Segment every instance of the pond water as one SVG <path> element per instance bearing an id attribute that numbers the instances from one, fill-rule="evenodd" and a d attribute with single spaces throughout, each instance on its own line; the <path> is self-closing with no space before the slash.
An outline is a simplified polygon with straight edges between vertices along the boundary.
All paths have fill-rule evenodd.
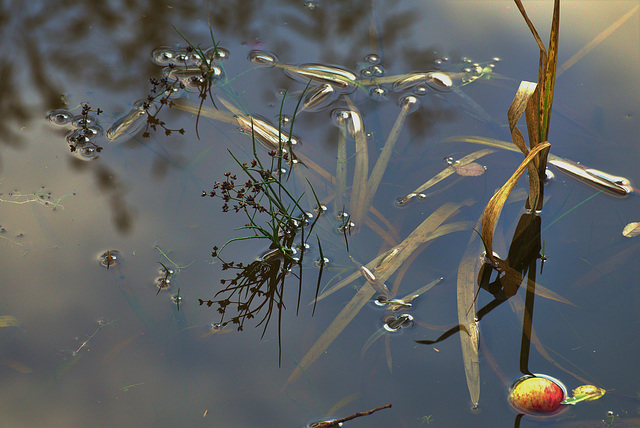
<path id="1" fill-rule="evenodd" d="M 0 421 L 3 426 L 143 426 L 302 427 L 313 421 L 342 417 L 392 403 L 393 407 L 347 422 L 353 426 L 529 426 L 541 423 L 537 418 L 520 416 L 507 402 L 508 387 L 522 375 L 522 318 L 513 299 L 482 317 L 480 323 L 480 397 L 477 409 L 472 409 L 458 332 L 432 345 L 415 342 L 435 339 L 457 324 L 456 279 L 460 262 L 486 203 L 522 160 L 521 154 L 501 149 L 476 161 L 484 167 L 476 177 L 450 176 L 401 208 L 396 202 L 457 160 L 486 147 L 450 139 L 464 134 L 509 141 L 506 113 L 521 80 L 537 81 L 538 47 L 513 2 L 309 1 L 239 2 L 85 2 L 61 1 L 3 2 L 0 125 L 0 267 L 3 295 L 0 305 Z M 600 400 L 580 403 L 543 422 L 558 426 L 633 426 L 640 424 L 640 378 L 637 368 L 640 293 L 637 288 L 639 240 L 622 236 L 623 226 L 638 219 L 638 196 L 616 197 L 557 172 L 545 191 L 545 207 L 541 214 L 545 264 L 535 280 L 572 304 L 536 296 L 533 324 L 537 340 L 523 366 L 559 379 L 571 390 L 586 381 L 609 391 Z M 233 322 L 220 327 L 219 304 L 206 305 L 237 274 L 210 253 L 231 239 L 249 235 L 243 213 L 222 212 L 223 200 L 204 196 L 230 172 L 243 184 L 247 179 L 229 151 L 242 163 L 253 160 L 251 132 L 232 116 L 260 117 L 277 126 L 280 112 L 292 117 L 306 84 L 299 64 L 321 64 L 357 74 L 363 85 L 344 88 L 294 116 L 293 133 L 301 142 L 293 150 L 306 165 L 295 165 L 285 185 L 306 211 L 318 208 L 305 176 L 327 210 L 314 225 L 302 263 L 302 280 L 296 266 L 284 281 L 282 310 L 256 328 L 267 310 L 244 320 L 243 332 Z M 639 9 L 636 1 L 596 2 L 562 2 L 558 75 L 549 138 L 552 153 L 639 183 L 638 163 L 640 43 Z M 85 103 L 105 133 L 149 96 L 150 80 L 163 78 L 163 67 L 151 58 L 158 48 L 184 49 L 188 45 L 177 30 L 202 49 L 213 48 L 209 26 L 225 57 L 212 62 L 223 75 L 210 89 L 220 113 L 216 113 L 209 96 L 196 126 L 197 91 L 179 90 L 174 99 L 184 107 L 163 107 L 155 130 L 128 132 L 111 142 L 100 130 L 92 140 L 71 152 L 67 136 L 75 127 L 46 119 L 52 110 L 80 116 Z M 322 268 L 320 291 L 326 290 L 408 237 L 428 216 L 448 202 L 461 208 L 448 222 L 461 228 L 419 248 L 386 283 L 402 297 L 441 277 L 445 278 L 405 308 L 414 320 L 393 333 L 381 330 L 390 311 L 369 301 L 311 364 L 302 360 L 366 281 L 362 276 L 314 305 L 321 253 L 329 262 Z M 354 172 L 363 169 L 352 135 L 336 124 L 343 113 L 352 129 L 361 123 L 370 173 L 396 123 L 400 123 L 395 147 L 366 217 L 348 234 L 337 231 L 346 220 L 336 216 L 364 187 L 352 184 Z M 518 200 L 504 207 L 493 243 L 497 253 L 505 254 L 524 205 Z M 219 255 L 224 260 L 250 264 L 270 248 L 264 239 L 232 242 Z M 453 77 L 454 90 L 442 91 L 442 81 L 403 88 L 396 76 L 432 70 Z M 526 2 L 527 11 L 546 42 L 552 14 L 552 2 Z M 343 134 L 346 145 L 346 191 L 336 193 L 336 162 Z M 476 307 L 488 305 L 494 297 L 481 290 Z M 257 143 L 257 157 L 268 163 L 269 152 Z M 279 59 L 274 67 L 248 58 Z M 236 315 L 231 304 L 224 322 Z"/>

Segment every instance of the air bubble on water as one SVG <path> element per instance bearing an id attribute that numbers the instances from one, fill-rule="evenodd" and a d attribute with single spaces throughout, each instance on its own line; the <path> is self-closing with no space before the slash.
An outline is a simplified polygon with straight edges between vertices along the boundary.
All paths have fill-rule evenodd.
<path id="1" fill-rule="evenodd" d="M 498 57 L 493 57 L 492 60 L 494 62 L 498 62 L 502 60 Z"/>
<path id="2" fill-rule="evenodd" d="M 161 290 L 170 288 L 171 282 L 171 280 L 162 276 L 155 279 L 155 284 L 157 288 Z"/>
<path id="3" fill-rule="evenodd" d="M 450 156 L 448 156 L 443 159 L 446 165 L 448 166 L 452 166 L 459 163 L 454 157 Z"/>
<path id="4" fill-rule="evenodd" d="M 349 216 L 348 212 L 342 211 L 337 214 L 337 218 L 338 220 L 342 220 L 348 218 Z"/>
<path id="5" fill-rule="evenodd" d="M 402 97 L 398 100 L 399 105 L 407 110 L 407 113 L 411 113 L 417 111 L 420 107 L 420 101 L 415 96 L 411 95 L 407 95 Z"/>
<path id="6" fill-rule="evenodd" d="M 305 242 L 306 243 L 301 243 L 296 245 L 296 249 L 302 253 L 306 253 L 310 248 L 310 246 L 309 244 Z"/>
<path id="7" fill-rule="evenodd" d="M 375 65 L 375 66 L 370 67 L 370 69 L 372 72 L 373 76 L 378 77 L 382 77 L 383 75 L 384 77 L 385 71 L 383 67 L 379 65 Z"/>
<path id="8" fill-rule="evenodd" d="M 152 52 L 151 56 L 154 63 L 161 66 L 167 66 L 171 63 L 176 63 L 174 49 L 169 47 L 159 47 Z"/>
<path id="9" fill-rule="evenodd" d="M 428 73 L 414 73 L 404 76 L 393 83 L 393 90 L 397 92 L 405 91 L 425 82 L 425 80 L 428 76 Z"/>
<path id="10" fill-rule="evenodd" d="M 72 145 L 83 144 L 90 142 L 90 137 L 94 135 L 90 131 L 80 128 L 78 128 L 71 131 L 66 134 L 65 138 L 68 144 Z"/>
<path id="11" fill-rule="evenodd" d="M 52 124 L 59 125 L 64 125 L 72 121 L 73 116 L 69 110 L 63 109 L 54 110 L 49 112 L 46 117 Z"/>
<path id="12" fill-rule="evenodd" d="M 426 198 L 427 196 L 426 194 L 420 193 L 421 194 L 417 194 L 419 195 L 417 196 L 419 200 L 422 200 Z"/>
<path id="13" fill-rule="evenodd" d="M 343 233 L 346 231 L 347 232 L 349 232 L 356 227 L 356 224 L 353 222 L 348 222 L 338 227 L 338 232 Z"/>
<path id="14" fill-rule="evenodd" d="M 111 250 L 104 252 L 98 256 L 98 260 L 101 265 L 105 267 L 111 267 L 119 265 L 121 262 L 121 256 L 119 251 L 115 250 Z"/>
<path id="15" fill-rule="evenodd" d="M 364 61 L 372 65 L 376 65 L 380 64 L 381 60 L 380 56 L 376 54 L 372 53 L 364 57 Z"/>
<path id="16" fill-rule="evenodd" d="M 397 317 L 392 316 L 385 318 L 383 328 L 387 331 L 391 332 L 395 332 L 402 328 L 411 326 L 414 317 L 408 314 L 404 314 Z"/>
<path id="17" fill-rule="evenodd" d="M 95 159 L 98 155 L 96 148 L 92 145 L 87 144 L 79 148 L 76 148 L 76 151 L 73 153 L 77 153 L 80 157 L 80 159 L 85 160 L 91 160 Z"/>
<path id="18" fill-rule="evenodd" d="M 551 170 L 547 168 L 545 171 L 545 176 L 544 180 L 545 184 L 555 179 L 555 175 L 554 174 Z"/>
<path id="19" fill-rule="evenodd" d="M 388 92 L 387 89 L 380 87 L 372 87 L 369 92 L 371 97 L 371 98 L 377 101 L 384 101 Z"/>
<path id="20" fill-rule="evenodd" d="M 374 300 L 374 304 L 377 306 L 381 307 L 385 307 L 387 304 L 387 297 L 382 295 L 380 296 L 379 296 L 375 299 Z"/>
<path id="21" fill-rule="evenodd" d="M 205 51 L 205 55 L 209 60 L 213 60 L 220 61 L 228 60 L 230 56 L 230 51 L 224 48 L 220 47 L 212 47 Z"/>
<path id="22" fill-rule="evenodd" d="M 313 89 L 305 94 L 303 106 L 305 110 L 312 112 L 322 110 L 330 105 L 338 98 L 339 94 L 330 84 L 323 84 Z"/>
<path id="23" fill-rule="evenodd" d="M 363 77 L 372 77 L 373 75 L 373 71 L 367 68 L 366 69 L 362 69 L 361 72 L 360 72 Z"/>
<path id="24" fill-rule="evenodd" d="M 425 81 L 428 86 L 436 90 L 441 92 L 448 91 L 453 86 L 453 82 L 448 74 L 439 72 L 433 72 L 429 73 Z"/>
<path id="25" fill-rule="evenodd" d="M 171 301 L 175 304 L 179 304 L 183 302 L 183 296 L 179 295 L 180 294 L 176 294 L 171 296 Z"/>
<path id="26" fill-rule="evenodd" d="M 326 205 L 321 204 L 313 210 L 319 215 L 327 211 L 328 209 Z"/>
<path id="27" fill-rule="evenodd" d="M 337 126 L 343 126 L 347 124 L 351 116 L 351 112 L 348 110 L 340 109 L 336 109 L 331 112 L 331 114 L 332 122 Z"/>
<path id="28" fill-rule="evenodd" d="M 330 262 L 328 258 L 324 257 L 321 259 L 316 259 L 314 263 L 316 267 L 320 268 L 321 266 L 325 267 L 329 265 Z"/>
<path id="29" fill-rule="evenodd" d="M 209 331 L 213 333 L 213 332 L 217 332 L 221 330 L 222 328 L 222 327 L 221 323 L 211 323 L 209 326 Z"/>
<path id="30" fill-rule="evenodd" d="M 83 115 L 79 114 L 81 115 L 76 115 L 72 118 L 71 122 L 74 127 L 78 128 L 85 127 L 89 125 L 94 124 L 96 121 L 95 117 L 91 115 Z"/>
<path id="31" fill-rule="evenodd" d="M 265 51 L 258 50 L 254 50 L 248 53 L 248 60 L 257 65 L 264 66 L 269 66 L 267 67 L 275 66 L 279 61 L 276 55 L 272 53 Z"/>
<path id="32" fill-rule="evenodd" d="M 313 11 L 318 7 L 318 3 L 319 2 L 310 0 L 305 2 L 305 6 L 308 10 Z"/>
<path id="33" fill-rule="evenodd" d="M 422 96 L 426 95 L 429 91 L 428 87 L 422 84 L 417 86 L 412 91 L 415 95 Z"/>

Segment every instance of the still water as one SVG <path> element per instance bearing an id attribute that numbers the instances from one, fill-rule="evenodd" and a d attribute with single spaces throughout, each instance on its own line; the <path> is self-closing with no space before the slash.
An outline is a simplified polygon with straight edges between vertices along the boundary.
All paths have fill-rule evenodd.
<path id="1" fill-rule="evenodd" d="M 271 2 L 153 2 L 3 1 L 0 121 L 0 271 L 3 277 L 0 310 L 0 426 L 153 426 L 302 427 L 313 421 L 346 416 L 390 403 L 394 406 L 348 423 L 354 426 L 533 426 L 540 422 L 528 416 L 518 420 L 506 397 L 509 385 L 521 375 L 521 318 L 514 305 L 502 304 L 480 321 L 480 392 L 479 408 L 472 411 L 458 334 L 429 346 L 415 340 L 434 340 L 457 323 L 456 274 L 474 226 L 490 197 L 521 162 L 522 155 L 501 149 L 476 161 L 484 167 L 474 177 L 450 176 L 401 208 L 396 201 L 480 146 L 443 140 L 465 134 L 509 141 L 506 113 L 521 80 L 537 81 L 538 48 L 515 5 L 508 1 L 473 2 L 297 1 Z M 570 390 L 587 381 L 609 391 L 600 400 L 577 404 L 545 424 L 565 426 L 638 426 L 640 418 L 638 358 L 638 239 L 621 235 L 625 224 L 639 220 L 637 194 L 620 199 L 557 172 L 547 187 L 542 222 L 545 262 L 537 281 L 572 304 L 537 297 L 533 321 L 540 347 L 530 350 L 528 369 L 561 379 Z M 238 330 L 233 323 L 219 328 L 217 305 L 201 306 L 236 275 L 211 255 L 213 247 L 248 234 L 235 229 L 248 223 L 243 213 L 223 212 L 221 199 L 205 197 L 228 171 L 246 181 L 229 150 L 243 163 L 253 160 L 250 118 L 260 118 L 277 128 L 280 112 L 291 118 L 310 78 L 308 105 L 294 117 L 295 152 L 306 165 L 295 165 L 287 186 L 307 211 L 318 207 L 303 177 L 307 177 L 327 210 L 317 222 L 304 256 L 301 282 L 291 273 L 285 283 L 281 319 L 276 309 L 269 324 L 256 327 L 264 312 Z M 640 42 L 639 9 L 635 1 L 597 2 L 565 1 L 561 11 L 559 69 L 550 130 L 551 153 L 640 183 L 638 168 Z M 386 284 L 402 297 L 443 276 L 442 281 L 410 303 L 412 320 L 393 332 L 381 330 L 390 312 L 370 301 L 309 367 L 300 362 L 366 280 L 361 277 L 314 305 L 321 253 L 327 260 L 319 285 L 322 292 L 410 235 L 421 222 L 445 203 L 462 204 L 452 221 L 462 228 L 421 248 Z M 152 80 L 168 74 L 159 52 L 187 52 L 185 38 L 205 50 L 213 47 L 210 26 L 222 56 L 214 62 L 219 79 L 212 87 L 219 113 L 208 100 L 196 126 L 197 91 L 179 89 L 180 100 L 193 110 L 163 107 L 147 139 L 132 126 L 120 134 L 118 124 L 148 98 Z M 398 138 L 372 203 L 375 212 L 349 214 L 360 219 L 349 235 L 338 231 L 346 218 L 337 216 L 364 187 L 352 184 L 354 171 L 372 171 L 393 131 Z M 84 102 L 100 127 L 83 150 L 71 151 L 67 137 L 74 124 L 46 117 L 53 111 L 79 116 Z M 496 252 L 505 254 L 523 205 L 520 201 L 505 206 L 494 240 Z M 251 263 L 269 248 L 263 240 L 230 243 L 221 253 L 223 260 Z M 527 11 L 546 42 L 552 10 L 551 2 L 526 2 Z M 346 190 L 336 192 L 336 162 L 342 138 L 346 141 Z M 426 79 L 428 72 L 446 73 L 456 90 L 443 90 L 443 77 Z M 354 154 L 364 134 L 368 164 Z M 477 307 L 489 304 L 493 296 L 481 290 Z M 406 79 L 410 73 L 423 73 L 420 85 Z M 257 144 L 257 156 L 269 160 L 268 150 Z"/>

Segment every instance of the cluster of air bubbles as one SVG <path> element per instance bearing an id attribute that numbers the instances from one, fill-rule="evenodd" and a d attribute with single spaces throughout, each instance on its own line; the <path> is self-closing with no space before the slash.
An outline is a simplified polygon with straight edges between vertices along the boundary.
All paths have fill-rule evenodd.
<path id="1" fill-rule="evenodd" d="M 360 70 L 360 73 L 362 77 L 370 78 L 375 77 L 380 77 L 384 76 L 385 72 L 384 68 L 380 65 L 372 65 L 367 67 Z"/>
<path id="2" fill-rule="evenodd" d="M 350 222 L 346 222 L 338 227 L 337 229 L 339 233 L 350 233 L 350 231 L 356 227 L 356 224 L 354 222 L 348 221 Z"/>
<path id="3" fill-rule="evenodd" d="M 459 161 L 454 158 L 455 157 L 449 156 L 443 159 L 445 164 L 448 166 L 453 166 L 459 164 Z"/>
<path id="4" fill-rule="evenodd" d="M 115 250 L 109 250 L 102 253 L 98 256 L 98 262 L 104 267 L 108 268 L 119 265 L 121 262 L 121 256 L 119 251 Z"/>
<path id="5" fill-rule="evenodd" d="M 166 46 L 155 49 L 151 54 L 152 60 L 155 64 L 166 67 L 172 66 L 189 68 L 190 67 L 200 67 L 205 62 L 219 61 L 228 59 L 230 54 L 228 50 L 220 47 L 213 47 L 203 52 L 205 57 L 205 61 L 201 57 L 200 53 L 190 48 L 175 48 Z"/>
<path id="6" fill-rule="evenodd" d="M 406 113 L 412 113 L 416 111 L 420 108 L 420 101 L 415 96 L 411 95 L 407 95 L 402 97 L 398 100 L 398 104 L 404 109 L 406 109 Z"/>
<path id="7" fill-rule="evenodd" d="M 409 314 L 402 314 L 397 317 L 393 316 L 386 317 L 384 321 L 383 328 L 387 331 L 391 332 L 395 332 L 402 328 L 410 327 L 413 323 L 413 317 Z"/>
<path id="8" fill-rule="evenodd" d="M 386 98 L 388 91 L 387 89 L 379 86 L 375 86 L 377 87 L 372 87 L 369 91 L 370 96 L 373 100 L 378 101 L 384 101 Z"/>
<path id="9" fill-rule="evenodd" d="M 256 65 L 270 67 L 275 66 L 279 61 L 276 55 L 272 53 L 264 51 L 258 50 L 253 50 L 249 52 L 248 57 L 249 61 Z"/>
<path id="10" fill-rule="evenodd" d="M 96 140 L 103 136 L 104 132 L 101 126 L 97 124 L 96 117 L 87 113 L 74 115 L 70 110 L 64 109 L 57 109 L 49 112 L 46 117 L 50 123 L 59 126 L 72 126 L 65 136 L 66 141 L 72 149 L 72 153 L 81 160 L 90 160 L 97 157 L 98 147 Z"/>
<path id="11" fill-rule="evenodd" d="M 434 64 L 436 68 L 444 68 L 448 66 L 450 62 L 450 59 L 447 57 L 441 57 L 443 58 L 438 58 L 434 60 Z"/>

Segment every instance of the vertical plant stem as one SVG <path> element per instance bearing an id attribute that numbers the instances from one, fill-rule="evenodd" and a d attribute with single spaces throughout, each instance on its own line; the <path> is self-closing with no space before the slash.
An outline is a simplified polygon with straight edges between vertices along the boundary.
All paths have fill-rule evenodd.
<path id="1" fill-rule="evenodd" d="M 336 216 L 343 210 L 345 205 L 344 200 L 344 196 L 346 189 L 347 163 L 346 144 L 346 125 L 342 124 L 339 130 L 336 175 L 336 192 L 334 206 L 334 213 Z"/>

